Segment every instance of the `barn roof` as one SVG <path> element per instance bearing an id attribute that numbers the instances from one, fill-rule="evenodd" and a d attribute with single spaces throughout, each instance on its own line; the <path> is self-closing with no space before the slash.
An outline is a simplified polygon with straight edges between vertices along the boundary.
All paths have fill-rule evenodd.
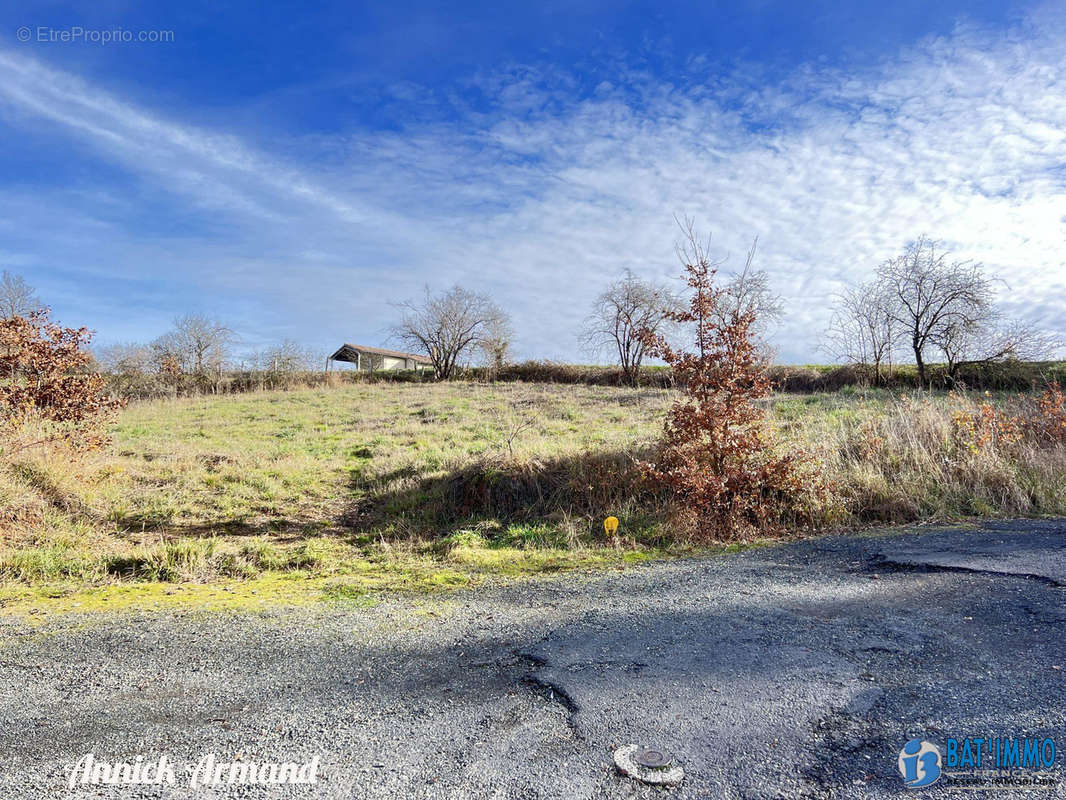
<path id="1" fill-rule="evenodd" d="M 418 363 L 427 364 L 432 364 L 432 360 L 427 356 L 388 349 L 345 343 L 334 353 L 329 357 L 333 360 L 342 361 L 348 361 L 356 352 L 397 358 L 410 359 Z"/>

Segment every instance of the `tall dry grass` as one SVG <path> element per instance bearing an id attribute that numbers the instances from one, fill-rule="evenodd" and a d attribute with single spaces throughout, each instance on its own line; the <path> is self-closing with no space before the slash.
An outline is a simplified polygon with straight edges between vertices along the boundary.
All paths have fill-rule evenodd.
<path id="1" fill-rule="evenodd" d="M 946 395 L 913 395 L 859 409 L 853 414 L 816 416 L 801 430 L 792 430 L 793 437 L 817 455 L 834 486 L 834 508 L 828 508 L 827 524 L 835 514 L 845 522 L 902 522 L 981 516 L 1066 514 L 1066 444 L 1041 435 L 1048 421 L 1040 407 L 1027 398 L 992 399 L 988 397 L 953 393 Z"/>

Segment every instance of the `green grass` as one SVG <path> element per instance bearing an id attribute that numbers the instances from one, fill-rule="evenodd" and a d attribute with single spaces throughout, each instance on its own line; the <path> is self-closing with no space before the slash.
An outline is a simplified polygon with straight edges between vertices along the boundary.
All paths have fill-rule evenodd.
<path id="1" fill-rule="evenodd" d="M 469 384 L 433 385 L 357 385 L 344 388 L 147 403 L 127 410 L 116 429 L 112 450 L 89 477 L 92 493 L 86 500 L 121 528 L 203 529 L 223 533 L 227 526 L 302 533 L 337 529 L 340 518 L 368 498 L 405 488 L 416 478 L 439 477 L 479 455 L 507 452 L 506 436 L 519 422 L 532 418 L 535 426 L 521 433 L 511 445 L 517 455 L 528 458 L 628 446 L 642 436 L 654 436 L 667 396 L 660 392 L 629 392 L 597 387 L 566 387 L 565 391 L 521 385 L 488 388 Z"/>
<path id="2" fill-rule="evenodd" d="M 451 590 L 574 570 L 593 571 L 623 567 L 666 555 L 659 551 L 639 549 L 583 548 L 575 550 L 495 548 L 476 542 L 448 547 L 445 552 L 432 548 L 334 552 L 328 562 L 281 570 L 277 564 L 242 578 L 220 573 L 205 581 L 185 581 L 181 572 L 142 573 L 141 579 L 98 583 L 79 575 L 60 574 L 34 575 L 32 580 L 7 582 L 0 587 L 0 606 L 6 614 L 39 621 L 61 614 L 181 607 L 190 610 L 254 612 L 279 606 L 298 606 L 323 603 L 365 607 L 374 605 L 385 592 L 432 596 Z M 189 560 L 183 556 L 177 562 L 186 566 Z"/>
<path id="3" fill-rule="evenodd" d="M 605 546 L 592 520 L 506 521 L 476 518 L 442 528 L 426 508 L 439 508 L 439 489 L 429 485 L 479 458 L 506 457 L 527 460 L 607 449 L 623 449 L 654 435 L 669 397 L 662 392 L 586 387 L 367 384 L 330 388 L 139 403 L 121 413 L 107 449 L 72 462 L 61 453 L 32 455 L 0 472 L 0 496 L 9 500 L 0 555 L 0 602 L 9 608 L 26 605 L 26 588 L 68 599 L 92 588 L 85 602 L 112 592 L 154 603 L 170 594 L 128 592 L 131 584 L 225 585 L 291 576 L 311 588 L 296 594 L 286 582 L 283 597 L 311 596 L 334 600 L 386 591 L 433 591 L 478 583 L 487 577 L 508 578 L 630 562 L 655 551 L 656 543 L 629 540 L 621 551 Z M 464 543 L 464 529 L 477 527 Z"/>
<path id="4" fill-rule="evenodd" d="M 668 391 L 579 385 L 384 383 L 139 403 L 120 413 L 107 448 L 76 460 L 61 452 L 27 454 L 0 467 L 0 606 L 24 610 L 41 603 L 57 609 L 200 603 L 335 602 L 368 603 L 385 591 L 431 592 L 566 570 L 615 568 L 657 556 L 695 552 L 670 524 L 664 503 L 639 484 L 633 464 L 655 442 L 674 394 Z M 766 403 L 784 449 L 801 449 L 826 473 L 834 488 L 817 514 L 821 527 L 983 515 L 1066 513 L 1066 452 L 1032 447 L 968 449 L 957 441 L 953 419 L 979 402 L 1010 404 L 1008 395 L 968 398 L 847 388 L 832 394 L 777 395 Z M 622 519 L 619 542 L 605 542 L 601 519 L 612 514 Z"/>

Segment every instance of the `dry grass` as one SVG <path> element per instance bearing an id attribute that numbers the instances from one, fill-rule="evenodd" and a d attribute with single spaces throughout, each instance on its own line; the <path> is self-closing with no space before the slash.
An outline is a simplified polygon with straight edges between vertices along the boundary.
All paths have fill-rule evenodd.
<path id="1" fill-rule="evenodd" d="M 836 484 L 835 494 L 844 520 L 856 523 L 887 521 L 895 522 L 980 516 L 1029 515 L 1058 515 L 1066 512 L 1066 448 L 1042 442 L 1020 430 L 1009 436 L 995 436 L 996 430 L 981 431 L 981 415 L 1003 407 L 1008 415 L 1034 413 L 1034 409 L 1012 396 L 925 395 L 860 400 L 849 408 L 840 405 L 823 413 L 791 418 L 778 407 L 778 421 L 820 458 L 828 475 Z"/>
<path id="2" fill-rule="evenodd" d="M 514 574 L 607 564 L 683 546 L 670 524 L 666 499 L 641 482 L 634 461 L 652 446 L 674 394 L 666 390 L 525 384 L 459 384 L 358 384 L 343 387 L 145 402 L 122 412 L 109 448 L 76 460 L 59 451 L 26 453 L 0 467 L 0 580 L 9 586 L 248 580 L 257 576 L 289 574 L 318 579 L 358 576 L 359 585 L 439 586 L 470 580 L 470 575 Z M 786 447 L 803 447 L 821 465 L 835 487 L 816 516 L 823 526 L 981 515 L 1066 513 L 1066 451 L 1026 440 L 976 445 L 959 435 L 958 416 L 986 401 L 935 395 L 900 396 L 846 391 L 832 394 L 775 396 L 769 407 Z M 623 519 L 620 549 L 605 547 L 599 521 L 609 513 Z"/>

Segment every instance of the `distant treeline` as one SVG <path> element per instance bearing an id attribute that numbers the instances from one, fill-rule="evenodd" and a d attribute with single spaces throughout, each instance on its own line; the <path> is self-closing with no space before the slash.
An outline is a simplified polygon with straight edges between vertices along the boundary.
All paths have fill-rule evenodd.
<path id="1" fill-rule="evenodd" d="M 916 367 L 912 363 L 881 368 L 880 380 L 875 382 L 873 368 L 854 365 L 840 366 L 811 365 L 807 366 L 774 366 L 769 370 L 778 391 L 800 393 L 837 391 L 847 387 L 864 388 L 878 386 L 891 389 L 916 389 L 922 386 Z M 931 387 L 941 389 L 968 389 L 984 391 L 1026 391 L 1043 388 L 1051 380 L 1066 381 L 1066 362 L 1030 362 L 1009 361 L 958 366 L 954 378 L 950 378 L 945 364 L 926 365 Z"/>
<path id="2" fill-rule="evenodd" d="M 838 366 L 816 365 L 799 366 L 775 365 L 768 370 L 777 391 L 800 393 L 837 391 L 846 387 L 880 387 L 894 389 L 914 389 L 920 386 L 917 369 L 911 363 L 881 368 L 880 380 L 876 380 L 872 368 L 853 365 Z M 1066 362 L 1022 362 L 1014 361 L 957 366 L 955 380 L 948 378 L 946 365 L 927 365 L 934 387 L 946 389 L 957 388 L 996 391 L 1026 391 L 1043 387 L 1050 380 L 1066 381 Z M 613 367 L 572 365 L 545 361 L 526 361 L 498 369 L 476 368 L 468 371 L 471 378 L 485 380 L 591 384 L 596 385 L 624 385 L 626 381 L 622 369 Z M 673 376 L 667 367 L 641 366 L 640 371 L 640 386 L 668 388 L 675 386 Z"/>
<path id="3" fill-rule="evenodd" d="M 268 390 L 338 386 L 358 383 L 433 382 L 432 374 L 409 371 L 380 371 L 372 373 L 353 370 L 331 371 L 246 371 L 223 371 L 212 375 L 105 374 L 109 391 L 114 396 L 133 399 L 239 393 Z M 778 365 L 770 368 L 770 375 L 778 391 L 797 393 L 830 392 L 850 387 L 861 388 L 877 386 L 890 389 L 917 389 L 920 384 L 914 364 L 882 367 L 880 381 L 875 381 L 872 369 L 860 366 Z M 1043 387 L 1053 379 L 1066 384 L 1066 362 L 1006 362 L 972 365 L 958 368 L 956 378 L 952 381 L 943 365 L 928 365 L 933 387 L 999 391 L 1027 391 Z M 549 361 L 527 361 L 500 367 L 468 367 L 458 372 L 457 379 L 480 382 L 528 382 L 614 386 L 627 385 L 627 378 L 619 367 L 568 364 Z M 641 366 L 639 385 L 654 388 L 672 388 L 675 380 L 667 367 Z"/>

